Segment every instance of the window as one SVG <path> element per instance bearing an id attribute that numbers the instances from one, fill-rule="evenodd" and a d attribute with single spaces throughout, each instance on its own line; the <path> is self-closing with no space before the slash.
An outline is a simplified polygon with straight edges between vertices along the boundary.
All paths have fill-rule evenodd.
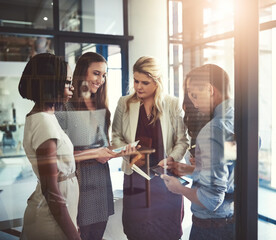
<path id="1" fill-rule="evenodd" d="M 6 0 L 1 1 L 0 14 L 0 26 L 5 27 L 13 27 L 33 29 L 53 29 L 53 1 L 51 0 L 38 1 L 34 0 L 23 1 L 21 0 L 14 0 L 12 1 Z M 11 9 L 14 14 L 11 14 Z"/>
<path id="2" fill-rule="evenodd" d="M 169 66 L 170 80 L 169 85 L 170 93 L 183 99 L 182 86 L 182 82 L 186 74 L 193 68 L 208 63 L 214 63 L 224 68 L 228 73 L 232 82 L 232 89 L 234 89 L 235 66 L 234 53 L 234 42 L 235 38 L 234 19 L 235 19 L 234 4 L 241 5 L 245 4 L 249 8 L 250 3 L 252 12 L 258 1 L 260 30 L 259 35 L 259 48 L 254 50 L 259 51 L 259 66 L 252 66 L 259 69 L 259 78 L 258 93 L 259 105 L 254 111 L 258 111 L 259 141 L 258 168 L 259 189 L 258 208 L 259 220 L 258 239 L 273 239 L 274 233 L 270 230 L 276 227 L 267 222 L 276 224 L 275 216 L 276 212 L 275 208 L 267 207 L 270 200 L 275 199 L 276 177 L 276 161 L 275 154 L 276 130 L 275 123 L 276 118 L 275 103 L 275 66 L 275 47 L 276 25 L 275 21 L 276 17 L 276 0 L 244 1 L 222 1 L 216 0 L 200 1 L 194 1 L 168 0 L 169 46 Z M 249 171 L 256 166 L 252 162 L 252 166 L 248 165 Z M 236 19 L 241 19 L 237 12 Z M 232 97 L 236 96 L 233 90 Z"/>
<path id="3" fill-rule="evenodd" d="M 59 3 L 60 30 L 65 31 L 85 32 L 103 34 L 119 35 L 123 35 L 123 0 L 93 0 L 89 1 L 85 0 L 76 0 L 72 1 L 62 0 Z"/>

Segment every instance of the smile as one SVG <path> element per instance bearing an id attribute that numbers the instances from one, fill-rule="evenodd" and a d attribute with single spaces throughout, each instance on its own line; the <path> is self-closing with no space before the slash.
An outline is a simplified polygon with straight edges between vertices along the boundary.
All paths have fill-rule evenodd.
<path id="1" fill-rule="evenodd" d="M 101 85 L 102 84 L 91 83 L 92 87 L 99 88 Z"/>

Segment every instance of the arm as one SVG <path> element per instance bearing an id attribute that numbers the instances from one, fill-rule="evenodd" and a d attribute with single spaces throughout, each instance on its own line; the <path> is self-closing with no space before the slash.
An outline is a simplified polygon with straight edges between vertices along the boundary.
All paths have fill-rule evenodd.
<path id="1" fill-rule="evenodd" d="M 198 189 L 197 195 L 199 199 L 205 207 L 211 211 L 214 211 L 219 208 L 224 201 L 225 193 L 227 190 L 229 174 L 228 163 L 224 156 L 224 138 L 226 131 L 222 128 L 217 126 L 211 125 L 213 126 L 208 125 L 203 131 L 201 131 L 197 138 L 197 142 L 199 146 L 200 150 L 201 169 L 199 173 L 198 183 L 200 187 Z M 197 155 L 196 160 L 197 162 Z"/>
<path id="2" fill-rule="evenodd" d="M 42 192 L 48 204 L 50 210 L 55 220 L 67 237 L 69 239 L 80 239 L 78 232 L 72 221 L 66 206 L 66 200 L 62 195 L 59 189 L 58 184 L 58 175 L 57 160 L 56 156 L 57 152 L 57 144 L 55 139 L 49 139 L 43 143 L 37 148 L 36 153 L 38 165 L 38 169 L 40 178 Z"/>
<path id="3" fill-rule="evenodd" d="M 128 144 L 122 134 L 123 130 L 123 115 L 125 111 L 125 103 L 123 100 L 123 98 L 120 98 L 117 105 L 114 116 L 112 126 L 112 145 L 114 145 L 118 147 Z"/>
<path id="4" fill-rule="evenodd" d="M 229 173 L 227 162 L 224 158 L 224 150 L 223 137 L 224 135 L 223 130 L 217 127 L 213 127 L 211 137 L 210 134 L 210 127 L 204 129 L 200 134 L 197 139 L 198 139 L 197 143 L 200 148 L 200 156 L 201 168 L 198 176 L 197 177 L 198 181 L 197 182 L 198 188 L 194 188 L 190 189 L 181 185 L 177 180 L 172 177 L 168 176 L 162 176 L 169 190 L 173 192 L 178 194 L 182 194 L 186 197 L 192 202 L 204 207 L 211 211 L 215 211 L 224 202 L 225 192 L 227 188 L 228 179 Z"/>
<path id="5" fill-rule="evenodd" d="M 112 126 L 112 145 L 119 147 L 125 145 L 129 144 L 128 143 L 125 139 L 123 135 L 123 118 L 126 106 L 123 98 L 120 98 L 117 105 L 114 116 Z M 124 156 L 123 159 L 122 167 L 122 171 L 127 174 L 131 174 L 133 173 L 132 169 L 130 169 L 129 165 L 130 157 L 128 156 Z"/>
<path id="6" fill-rule="evenodd" d="M 187 134 L 187 130 L 184 124 L 183 119 L 183 111 L 179 104 L 179 103 L 178 99 L 174 98 L 173 99 L 170 104 L 169 108 L 169 112 L 170 120 L 172 124 L 173 132 L 173 145 L 172 150 L 167 154 L 175 161 L 180 161 L 183 157 L 189 145 L 189 140 Z"/>
<path id="7" fill-rule="evenodd" d="M 204 206 L 199 200 L 197 196 L 197 188 L 189 188 L 182 185 L 181 184 L 177 178 L 171 176 L 165 175 L 161 175 L 161 178 L 165 180 L 164 181 L 167 187 L 170 191 L 174 193 L 183 195 L 187 198 L 192 202 L 202 207 L 204 207 Z"/>
<path id="8" fill-rule="evenodd" d="M 96 149 L 91 149 L 80 151 L 75 151 L 74 154 L 75 159 L 77 162 L 91 159 L 95 159 L 99 162 L 103 164 L 105 163 L 112 158 L 117 157 L 118 157 L 118 154 L 107 148 L 94 148 Z"/>
<path id="9" fill-rule="evenodd" d="M 165 161 L 164 159 L 157 164 L 165 168 L 172 170 L 170 171 L 176 175 L 181 176 L 188 175 L 192 174 L 195 168 L 195 164 L 191 164 L 193 165 L 178 162 L 174 161 L 171 157 L 168 157 L 166 162 Z M 165 166 L 165 162 L 167 165 L 168 166 Z"/>

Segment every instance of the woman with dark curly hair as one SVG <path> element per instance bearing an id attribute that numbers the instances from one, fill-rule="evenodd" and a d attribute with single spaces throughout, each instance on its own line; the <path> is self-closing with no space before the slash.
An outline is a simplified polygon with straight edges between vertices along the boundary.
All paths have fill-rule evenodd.
<path id="1" fill-rule="evenodd" d="M 32 57 L 24 69 L 18 88 L 22 97 L 34 101 L 35 104 L 32 110 L 27 114 L 25 124 L 23 145 L 27 156 L 38 179 L 38 183 L 36 189 L 28 200 L 28 205 L 25 212 L 21 239 L 41 239 L 45 240 L 54 239 L 80 239 L 76 221 L 79 192 L 79 188 L 75 172 L 75 162 L 73 152 L 73 146 L 69 138 L 61 128 L 54 114 L 57 107 L 72 96 L 72 74 L 66 63 L 61 58 L 49 53 L 43 53 Z"/>

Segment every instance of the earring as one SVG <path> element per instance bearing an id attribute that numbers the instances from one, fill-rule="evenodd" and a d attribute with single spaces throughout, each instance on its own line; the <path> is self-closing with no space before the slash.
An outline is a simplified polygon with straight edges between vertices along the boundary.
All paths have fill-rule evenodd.
<path id="1" fill-rule="evenodd" d="M 89 89 L 89 85 L 87 81 L 83 81 L 80 87 L 80 92 L 82 97 L 87 99 L 90 98 L 91 94 L 90 90 Z"/>

